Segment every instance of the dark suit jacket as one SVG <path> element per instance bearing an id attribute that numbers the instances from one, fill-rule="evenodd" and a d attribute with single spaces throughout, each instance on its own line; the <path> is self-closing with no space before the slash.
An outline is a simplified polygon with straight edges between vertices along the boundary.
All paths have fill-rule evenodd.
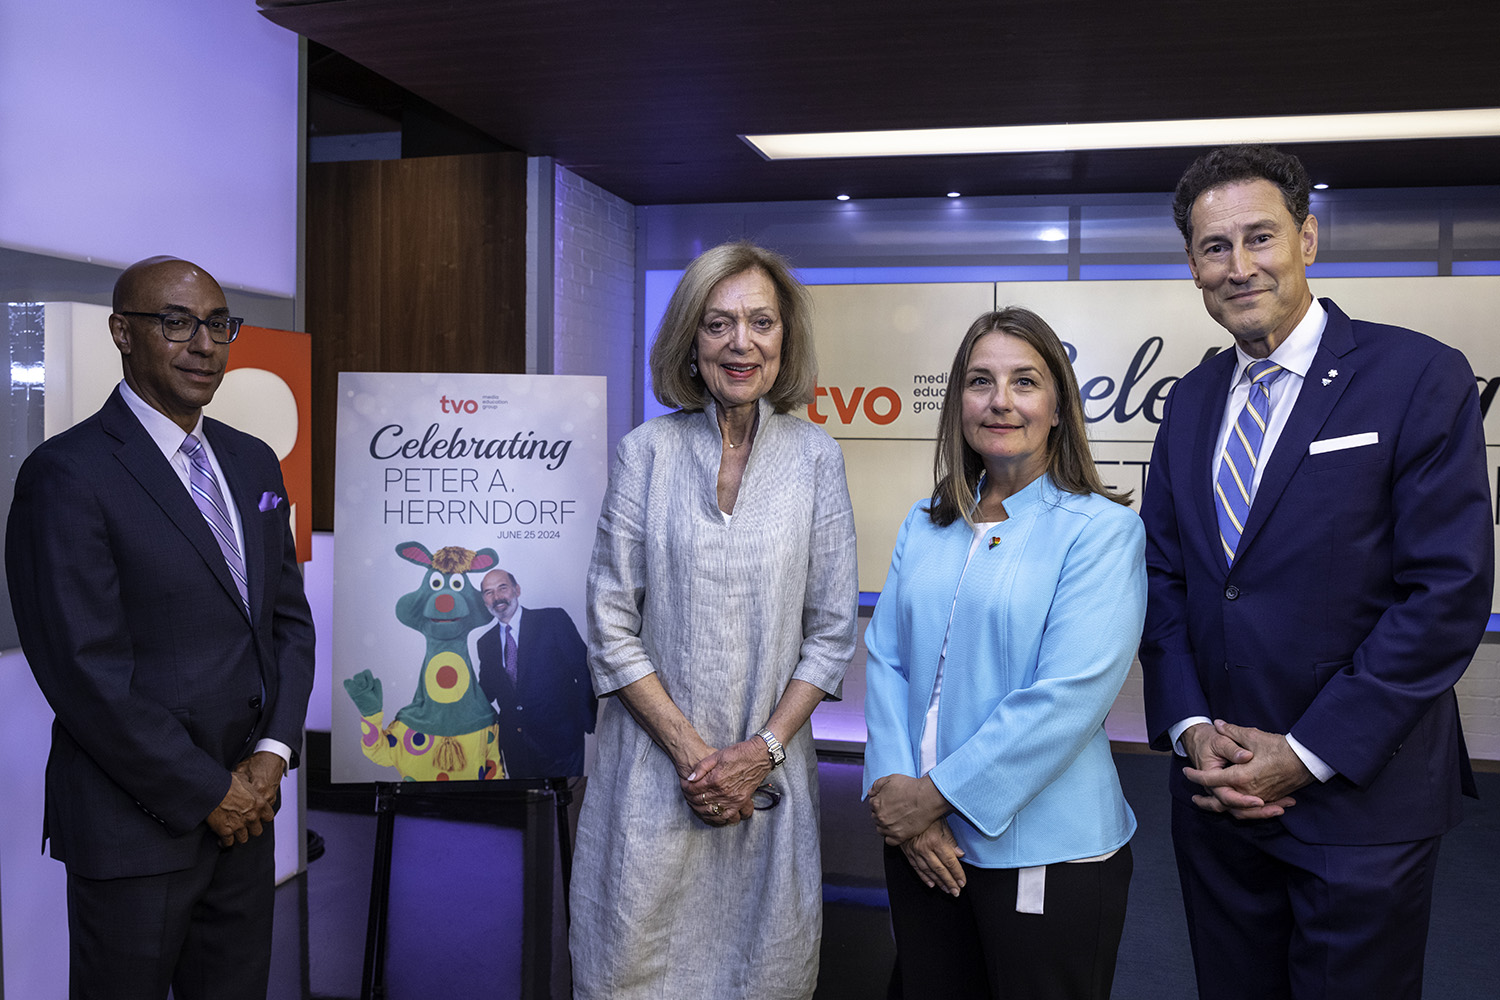
<path id="1" fill-rule="evenodd" d="M 211 419 L 203 423 L 243 526 L 250 609 L 248 616 L 210 529 L 183 484 L 116 389 L 97 414 L 37 447 L 18 474 L 7 530 L 7 573 L 23 651 L 56 716 L 46 778 L 46 828 L 54 856 L 78 874 L 94 879 L 157 874 L 189 867 L 210 832 L 204 820 L 229 790 L 231 769 L 265 736 L 298 748 L 313 676 L 313 628 L 295 555 L 287 502 L 259 511 L 262 494 L 286 495 L 277 460 L 265 443 Z"/>
<path id="2" fill-rule="evenodd" d="M 1461 792 L 1473 787 L 1453 690 L 1486 629 L 1493 582 L 1493 539 L 1484 445 L 1474 375 L 1461 353 L 1410 330 L 1352 320 L 1325 298 L 1328 318 L 1321 345 L 1263 475 L 1232 569 L 1225 568 L 1210 485 L 1216 440 L 1236 359 L 1230 350 L 1204 362 L 1174 385 L 1157 437 L 1141 510 L 1148 532 L 1149 605 L 1142 648 L 1148 730 L 1154 747 L 1167 750 L 1169 726 L 1197 715 L 1292 735 L 1339 773 L 1328 782 L 1303 788 L 1281 820 L 1287 831 L 1307 842 L 1357 844 L 1408 841 L 1438 835 L 1459 821 Z M 1311 444 L 1374 432 L 1377 443 L 1310 452 Z M 1196 789 L 1174 768 L 1173 793 L 1183 798 Z"/>
<path id="3" fill-rule="evenodd" d="M 517 682 L 513 683 L 505 670 L 502 632 L 498 623 L 480 637 L 477 644 L 481 685 L 499 715 L 500 745 L 509 777 L 541 777 L 582 775 L 584 764 L 584 733 L 594 731 L 597 706 L 586 661 L 586 647 L 569 615 L 561 608 L 523 609 L 518 648 Z"/>

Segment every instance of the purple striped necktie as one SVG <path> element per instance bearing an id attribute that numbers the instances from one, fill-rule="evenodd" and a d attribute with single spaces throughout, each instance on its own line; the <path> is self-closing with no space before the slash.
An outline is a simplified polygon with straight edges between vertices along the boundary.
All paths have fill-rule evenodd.
<path id="1" fill-rule="evenodd" d="M 1229 434 L 1215 484 L 1221 543 L 1227 564 L 1232 567 L 1249 511 L 1252 485 L 1270 415 L 1270 385 L 1286 372 L 1280 365 L 1267 359 L 1253 362 L 1245 368 L 1251 383 L 1248 398 Z"/>
<path id="2" fill-rule="evenodd" d="M 513 683 L 517 682 L 518 660 L 518 646 L 509 625 L 501 623 L 504 630 L 504 666 Z"/>
<path id="3" fill-rule="evenodd" d="M 192 498 L 212 530 L 248 613 L 248 591 L 245 565 L 237 545 L 226 502 L 213 471 L 202 443 L 192 434 L 188 434 L 179 449 L 190 461 L 189 485 Z"/>

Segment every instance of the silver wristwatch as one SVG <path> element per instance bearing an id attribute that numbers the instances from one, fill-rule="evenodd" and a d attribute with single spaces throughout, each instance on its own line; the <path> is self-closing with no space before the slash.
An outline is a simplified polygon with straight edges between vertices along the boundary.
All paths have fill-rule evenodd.
<path id="1" fill-rule="evenodd" d="M 761 729 L 756 733 L 765 743 L 771 758 L 773 769 L 780 766 L 784 763 L 786 755 L 782 744 L 769 729 Z"/>

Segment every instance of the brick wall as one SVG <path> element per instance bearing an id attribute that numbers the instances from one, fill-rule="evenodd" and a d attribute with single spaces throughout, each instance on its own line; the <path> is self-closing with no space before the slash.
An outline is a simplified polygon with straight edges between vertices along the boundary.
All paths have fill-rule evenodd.
<path id="1" fill-rule="evenodd" d="M 1462 723 L 1469 752 L 1474 760 L 1500 761 L 1500 637 L 1487 636 L 1485 642 L 1481 644 L 1464 676 L 1456 686 Z"/>
<path id="2" fill-rule="evenodd" d="M 635 381 L 635 207 L 563 168 L 555 167 L 553 364 L 555 374 L 602 375 L 609 377 L 608 426 L 610 455 L 619 439 L 632 428 L 632 387 Z"/>

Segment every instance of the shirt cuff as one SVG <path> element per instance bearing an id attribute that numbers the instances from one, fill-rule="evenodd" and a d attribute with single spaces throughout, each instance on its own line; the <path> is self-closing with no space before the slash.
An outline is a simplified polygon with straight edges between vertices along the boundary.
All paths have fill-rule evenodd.
<path id="1" fill-rule="evenodd" d="M 1169 733 L 1175 754 L 1182 757 L 1188 757 L 1180 742 L 1181 735 L 1191 726 L 1201 723 L 1212 725 L 1212 720 L 1206 717 L 1190 717 L 1181 721 L 1169 729 Z"/>
<path id="2" fill-rule="evenodd" d="M 292 751 L 290 747 L 274 739 L 264 738 L 257 742 L 254 752 L 272 752 L 281 758 L 283 762 L 283 777 L 286 773 L 292 757 Z"/>
<path id="3" fill-rule="evenodd" d="M 1290 748 L 1320 783 L 1326 782 L 1338 772 L 1327 764 L 1322 759 L 1299 742 L 1295 737 L 1288 733 L 1285 738 Z"/>

